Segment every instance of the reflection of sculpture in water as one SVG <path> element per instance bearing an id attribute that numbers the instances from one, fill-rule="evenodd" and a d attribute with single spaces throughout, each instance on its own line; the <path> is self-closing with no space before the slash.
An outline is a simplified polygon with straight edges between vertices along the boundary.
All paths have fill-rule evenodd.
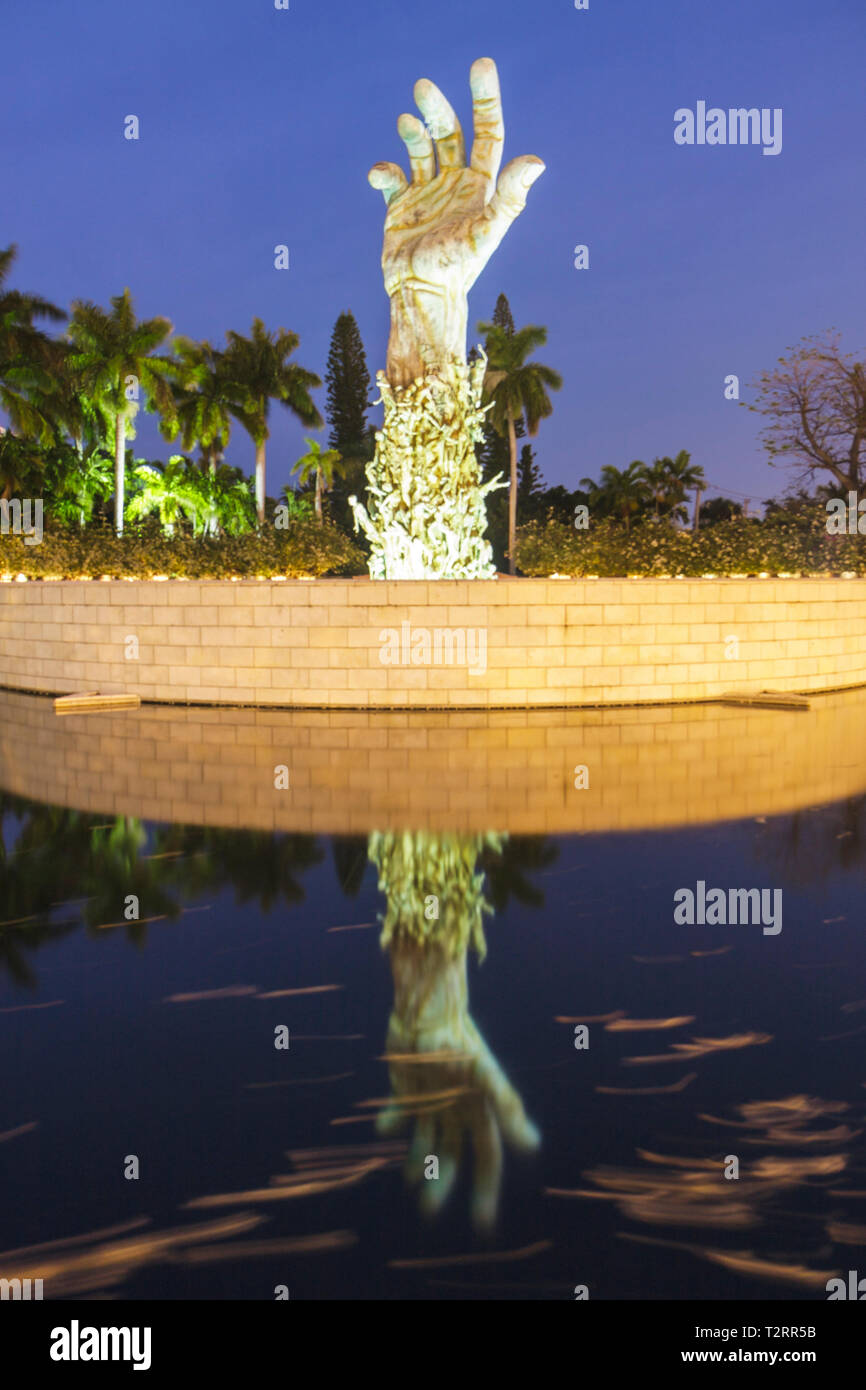
<path id="1" fill-rule="evenodd" d="M 501 1069 L 469 1014 L 466 956 L 471 945 L 482 960 L 485 953 L 483 918 L 492 911 L 483 894 L 483 875 L 475 870 L 479 852 L 501 849 L 501 837 L 409 832 L 371 834 L 368 855 L 379 871 L 379 886 L 387 898 L 381 942 L 390 954 L 395 996 L 386 1042 L 392 1092 L 391 1102 L 379 1117 L 380 1133 L 395 1133 L 414 1118 L 415 1128 L 407 1162 L 408 1180 L 422 1184 L 421 1206 L 431 1214 L 441 1208 L 454 1186 L 464 1143 L 467 1137 L 474 1154 L 472 1213 L 477 1226 L 490 1227 L 496 1218 L 502 1178 L 503 1142 L 522 1152 L 537 1149 L 541 1136 L 526 1114 L 520 1097 Z"/>
<path id="2" fill-rule="evenodd" d="M 504 126 L 498 75 L 494 61 L 483 57 L 473 64 L 470 75 L 475 139 L 468 159 L 460 120 L 442 92 L 426 78 L 415 84 L 415 100 L 425 121 L 403 113 L 397 129 L 407 148 L 413 181 L 394 163 L 376 163 L 368 178 L 387 201 L 382 266 L 392 316 L 386 374 L 377 374 L 384 405 L 384 425 L 377 435 L 376 456 L 368 468 L 368 509 L 351 497 L 356 522 L 371 544 L 370 573 L 373 578 L 480 578 L 494 575 L 491 549 L 485 538 L 484 496 L 496 482 L 482 485 L 473 447 L 482 428 L 481 395 L 485 361 L 466 367 L 468 292 L 526 204 L 529 189 L 545 168 L 535 156 L 518 156 L 499 173 L 504 143 Z"/>

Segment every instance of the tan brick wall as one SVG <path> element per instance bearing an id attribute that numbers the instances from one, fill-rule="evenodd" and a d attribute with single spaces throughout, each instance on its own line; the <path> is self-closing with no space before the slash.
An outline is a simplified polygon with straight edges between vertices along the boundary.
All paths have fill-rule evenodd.
<path id="1" fill-rule="evenodd" d="M 373 829 L 574 833 L 678 826 L 779 814 L 863 794 L 866 787 L 866 691 L 816 696 L 809 711 L 687 705 L 634 709 L 383 712 L 145 707 L 140 710 L 57 716 L 49 699 L 0 691 L 0 787 L 17 796 L 96 813 L 193 824 L 318 833 L 367 833 Z M 273 769 L 280 765 L 289 769 L 289 788 L 276 790 Z M 577 766 L 587 767 L 589 787 L 575 788 Z"/>
<path id="2" fill-rule="evenodd" d="M 866 684 L 866 579 L 402 581 L 332 580 L 313 581 L 83 581 L 0 583 L 0 687 L 43 692 L 137 693 L 143 700 L 317 707 L 468 708 L 571 706 L 710 699 L 731 691 L 815 691 Z M 449 629 L 485 634 L 485 669 L 472 673 L 465 664 L 382 664 L 382 630 L 400 631 L 405 622 L 412 633 Z M 139 640 L 139 660 L 124 659 L 128 637 Z M 725 655 L 732 637 L 739 643 L 736 660 Z"/>

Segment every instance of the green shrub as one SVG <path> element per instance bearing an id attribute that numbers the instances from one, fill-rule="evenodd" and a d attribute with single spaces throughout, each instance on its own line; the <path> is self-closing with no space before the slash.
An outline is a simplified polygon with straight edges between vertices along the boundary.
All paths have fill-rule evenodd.
<path id="1" fill-rule="evenodd" d="M 660 522 L 644 521 L 627 532 L 621 524 L 608 521 L 592 522 L 588 530 L 577 530 L 559 521 L 534 522 L 518 530 L 517 563 L 522 574 L 543 577 L 551 575 L 614 577 L 638 576 L 653 577 L 684 575 L 831 574 L 851 572 L 866 576 L 866 535 L 827 535 L 826 513 L 817 507 L 809 516 L 776 513 L 764 520 L 736 518 L 700 530 L 697 534 Z"/>
<path id="2" fill-rule="evenodd" d="M 262 532 L 216 538 L 194 538 L 190 535 L 164 536 L 160 527 L 152 522 L 128 530 L 118 538 L 109 524 L 97 523 L 81 528 L 46 523 L 42 543 L 28 546 L 22 536 L 0 534 L 0 575 L 24 575 L 30 579 L 100 577 L 149 579 L 160 574 L 171 578 L 210 579 L 251 578 L 260 576 L 293 578 L 366 573 L 364 554 L 340 530 L 311 520 L 296 520 L 285 531 L 267 526 Z"/>
<path id="3" fill-rule="evenodd" d="M 686 575 L 826 574 L 855 573 L 866 576 L 866 535 L 827 535 L 825 514 L 820 511 L 808 516 L 776 512 L 764 520 L 736 518 L 700 530 L 697 534 L 647 520 L 627 532 L 621 524 L 601 520 L 582 532 L 556 520 L 531 522 L 518 531 L 517 556 L 520 572 L 529 576 L 559 575 L 613 577 Z M 221 579 L 282 576 L 289 578 L 366 574 L 365 552 L 337 527 L 300 517 L 283 530 L 267 525 L 262 532 L 215 538 L 196 538 L 186 533 L 167 538 L 154 520 L 130 528 L 119 539 L 108 522 L 95 522 L 81 529 L 46 519 L 43 540 L 28 546 L 22 536 L 0 534 L 0 576 L 22 574 L 31 579 L 88 577 Z"/>

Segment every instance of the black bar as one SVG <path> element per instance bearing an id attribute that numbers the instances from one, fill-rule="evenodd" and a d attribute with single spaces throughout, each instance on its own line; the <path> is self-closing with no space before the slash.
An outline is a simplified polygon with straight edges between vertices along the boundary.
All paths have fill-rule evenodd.
<path id="1" fill-rule="evenodd" d="M 671 1370 L 699 1371 L 710 1364 L 735 1372 L 757 1364 L 772 1370 L 794 1365 L 810 1369 L 826 1383 L 828 1375 L 857 1365 L 866 1327 L 866 1310 L 827 1301 L 653 1302 L 575 1300 L 566 1289 L 559 1307 L 535 1301 L 516 1311 L 511 1302 L 330 1302 L 318 1301 L 246 1302 L 67 1301 L 0 1304 L 3 1367 L 48 1374 L 49 1382 L 65 1383 L 69 1376 L 134 1375 L 133 1364 L 161 1384 L 163 1375 L 187 1371 L 224 1378 L 237 1373 L 262 1377 L 280 1370 L 308 1381 L 322 1374 L 330 1380 L 343 1364 L 355 1375 L 422 1383 L 426 1390 L 439 1366 L 450 1376 L 475 1364 L 485 1379 L 500 1368 L 511 1377 L 534 1372 L 547 1382 L 564 1356 L 577 1378 L 638 1372 L 643 1377 L 664 1377 Z M 128 1359 L 84 1360 L 93 1348 L 111 1357 L 114 1347 Z M 126 1329 L 127 1337 L 98 1339 L 92 1329 Z M 77 1360 L 52 1359 L 54 1351 L 80 1355 Z"/>

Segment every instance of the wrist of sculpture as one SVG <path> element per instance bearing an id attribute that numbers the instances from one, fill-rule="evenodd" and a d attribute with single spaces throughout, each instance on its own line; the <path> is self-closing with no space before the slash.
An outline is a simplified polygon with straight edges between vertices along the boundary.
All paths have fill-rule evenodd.
<path id="1" fill-rule="evenodd" d="M 416 282 L 402 282 L 391 296 L 391 323 L 385 375 L 393 388 L 406 387 L 456 362 L 465 363 L 465 349 L 468 314 L 467 296 L 448 287 L 419 286 Z"/>
<path id="2" fill-rule="evenodd" d="M 390 949 L 394 994 L 394 1003 L 391 1024 L 405 1042 L 444 1027 L 449 1034 L 468 1010 L 468 988 L 466 952 L 455 958 L 446 950 L 434 946 L 421 948 L 414 942 Z"/>

